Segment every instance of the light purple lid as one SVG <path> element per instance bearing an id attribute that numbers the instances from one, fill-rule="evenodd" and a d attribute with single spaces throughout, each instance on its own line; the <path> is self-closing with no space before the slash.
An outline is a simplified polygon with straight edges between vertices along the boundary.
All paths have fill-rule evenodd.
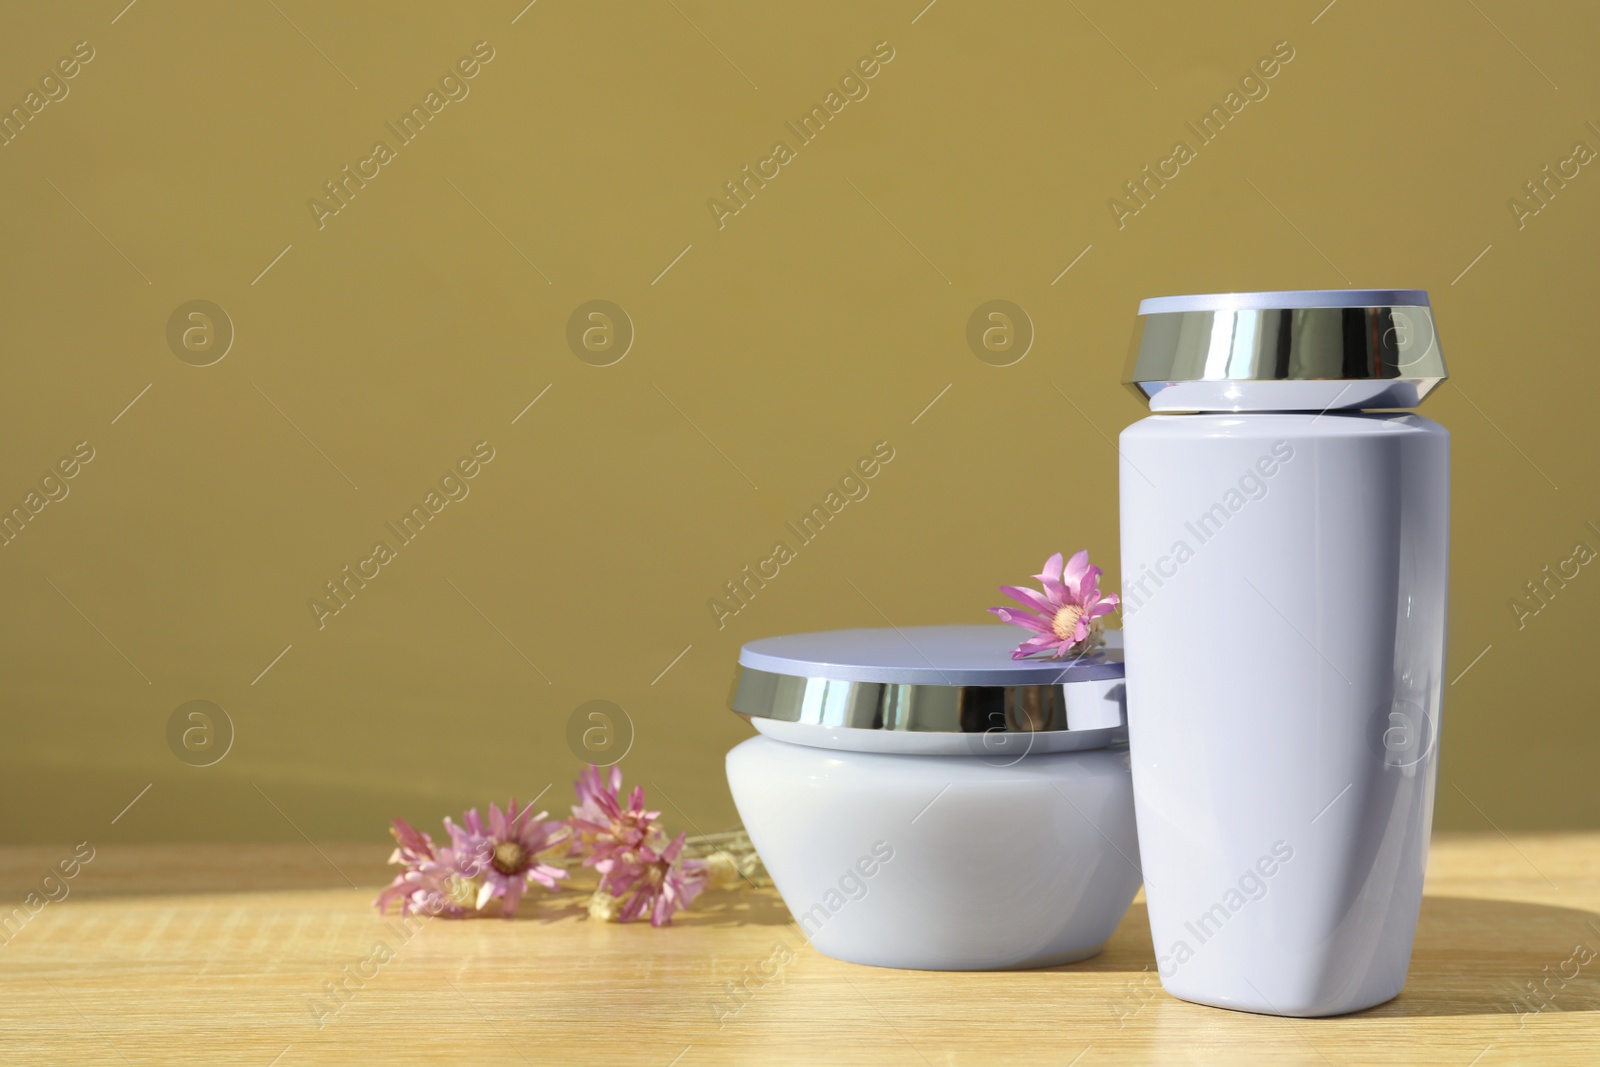
<path id="1" fill-rule="evenodd" d="M 1310 290 L 1216 293 L 1147 298 L 1140 302 L 1138 314 L 1142 315 L 1203 311 L 1285 310 L 1320 308 L 1431 307 L 1427 291 L 1408 289 L 1347 289 L 1343 290 Z"/>
<path id="2" fill-rule="evenodd" d="M 743 666 L 770 673 L 801 677 L 888 684 L 975 686 L 1029 686 L 1124 677 L 1120 631 L 1107 631 L 1107 647 L 1087 656 L 1013 661 L 1010 654 L 1028 634 L 1015 626 L 1001 625 L 957 625 L 841 630 L 784 635 L 751 641 L 743 646 L 738 662 Z"/>

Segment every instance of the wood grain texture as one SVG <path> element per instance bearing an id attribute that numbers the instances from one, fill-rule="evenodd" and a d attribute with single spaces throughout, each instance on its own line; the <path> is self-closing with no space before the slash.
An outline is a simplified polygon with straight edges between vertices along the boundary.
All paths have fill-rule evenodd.
<path id="1" fill-rule="evenodd" d="M 1101 956 L 1079 964 L 1033 972 L 951 974 L 882 970 L 837 963 L 805 947 L 780 900 L 768 890 L 709 894 L 670 930 L 590 922 L 577 899 L 543 900 L 517 920 L 422 921 L 411 934 L 370 911 L 372 892 L 385 880 L 384 849 L 373 846 L 123 846 L 103 849 L 70 883 L 71 895 L 27 920 L 0 949 L 0 1062 L 7 1064 L 410 1064 L 476 1061 L 503 1064 L 836 1064 L 886 1065 L 1179 1063 L 1575 1065 L 1600 1063 L 1600 957 L 1580 968 L 1533 1013 L 1524 984 L 1573 967 L 1574 945 L 1600 950 L 1600 834 L 1437 838 L 1410 976 L 1402 996 L 1370 1011 L 1331 1020 L 1282 1020 L 1193 1006 L 1165 996 L 1156 979 L 1144 904 L 1137 902 Z M 12 908 L 70 848 L 0 849 L 0 899 Z M 345 999 L 328 996 L 327 988 L 383 944 L 393 957 L 363 968 L 370 976 Z M 727 990 L 765 965 L 775 976 L 740 998 Z"/>

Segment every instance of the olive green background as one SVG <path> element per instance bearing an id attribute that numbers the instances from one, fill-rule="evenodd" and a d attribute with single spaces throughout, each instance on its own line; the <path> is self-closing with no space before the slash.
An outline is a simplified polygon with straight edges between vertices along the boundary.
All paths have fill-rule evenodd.
<path id="1" fill-rule="evenodd" d="M 1115 433 L 1143 412 L 1118 381 L 1141 296 L 1262 287 L 1416 286 L 1431 290 L 1452 379 L 1424 408 L 1455 433 L 1450 672 L 1436 825 L 1479 830 L 1600 826 L 1595 652 L 1600 582 L 1586 567 L 1520 628 L 1510 601 L 1583 540 L 1598 548 L 1593 315 L 1600 174 L 1586 165 L 1520 226 L 1507 202 L 1583 142 L 1600 148 L 1599 16 L 1582 4 L 1470 3 L 992 4 L 750 5 L 700 1 L 384 4 L 103 2 L 8 8 L 0 19 L 0 104 L 16 104 L 82 39 L 96 55 L 0 154 L 1 505 L 19 504 L 59 458 L 87 440 L 96 456 L 0 553 L 4 734 L 0 744 L 0 837 L 8 841 L 382 839 L 391 815 L 422 824 L 513 791 L 559 810 L 581 765 L 568 722 L 588 700 L 613 701 L 633 724 L 624 773 L 646 785 L 674 831 L 734 826 L 721 757 L 750 730 L 724 708 L 738 646 L 753 637 L 806 629 L 987 620 L 996 585 L 1032 574 L 1050 551 L 1086 547 L 1118 583 Z M 481 440 L 495 451 L 460 499 L 319 630 L 308 604 Z M 707 604 L 883 441 L 895 458 L 722 629 Z M 308 202 L 357 161 L 479 41 L 494 51 L 468 87 L 320 229 Z M 1108 203 L 1283 41 L 1295 57 L 1121 229 Z M 168 746 L 168 718 L 191 699 L 224 707 L 236 733 L 220 762 L 190 767 Z M 1025 359 L 995 367 L 968 348 L 968 317 L 996 298 L 1022 307 L 1036 334 Z M 194 367 L 168 346 L 168 317 L 197 298 L 220 305 L 237 335 L 219 363 Z M 591 299 L 623 308 L 636 336 L 620 362 L 596 367 L 568 347 L 568 318 Z M 894 55 L 810 145 L 786 130 L 881 41 Z M 782 138 L 797 155 L 720 229 L 707 203 Z"/>

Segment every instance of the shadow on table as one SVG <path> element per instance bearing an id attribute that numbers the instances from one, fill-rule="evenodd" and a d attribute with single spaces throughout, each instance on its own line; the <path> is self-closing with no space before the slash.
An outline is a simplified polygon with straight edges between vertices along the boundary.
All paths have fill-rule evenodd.
<path id="1" fill-rule="evenodd" d="M 1514 901 L 1425 896 L 1408 978 L 1400 997 L 1361 1014 L 1365 1017 L 1399 1017 L 1584 1012 L 1600 1011 L 1600 914 L 1576 909 Z"/>
<path id="2" fill-rule="evenodd" d="M 794 925 L 792 917 L 774 890 L 716 890 L 703 892 L 687 910 L 677 912 L 672 919 L 673 927 L 768 926 Z M 588 921 L 589 894 L 592 886 L 573 886 L 573 891 L 547 896 L 542 893 L 530 894 L 517 914 L 516 921 L 533 921 L 547 923 L 581 920 Z M 497 913 L 483 917 L 499 917 Z M 647 916 L 637 921 L 647 922 Z"/>
<path id="3" fill-rule="evenodd" d="M 1600 1011 L 1600 914 L 1577 909 L 1514 901 L 1436 896 L 1424 897 L 1406 986 L 1396 999 L 1348 1017 L 1361 1018 L 1548 1014 Z M 1135 903 L 1099 957 L 1062 967 L 1058 971 L 1133 972 L 1146 975 L 1153 990 L 1158 981 L 1145 904 Z"/>
<path id="4" fill-rule="evenodd" d="M 744 888 L 727 890 L 709 891 L 702 893 L 688 910 L 677 913 L 672 924 L 682 926 L 779 926 L 794 925 L 793 917 L 774 889 L 757 890 Z"/>

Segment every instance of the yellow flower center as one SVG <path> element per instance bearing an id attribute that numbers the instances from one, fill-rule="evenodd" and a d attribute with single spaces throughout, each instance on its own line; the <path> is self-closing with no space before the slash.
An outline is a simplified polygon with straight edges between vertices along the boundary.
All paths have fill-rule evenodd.
<path id="1" fill-rule="evenodd" d="M 1083 608 L 1073 605 L 1067 605 L 1058 610 L 1052 622 L 1052 630 L 1055 636 L 1064 641 L 1072 641 L 1078 624 L 1084 613 Z"/>
<path id="2" fill-rule="evenodd" d="M 520 873 L 526 865 L 527 855 L 522 845 L 516 841 L 505 841 L 496 845 L 493 852 L 492 866 L 500 873 L 507 875 Z"/>

